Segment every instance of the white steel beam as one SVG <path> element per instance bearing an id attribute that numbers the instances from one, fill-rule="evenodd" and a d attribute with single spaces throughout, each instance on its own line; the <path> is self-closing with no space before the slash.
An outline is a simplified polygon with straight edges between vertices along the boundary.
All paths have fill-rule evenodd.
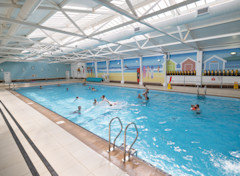
<path id="1" fill-rule="evenodd" d="M 18 20 L 13 19 L 0 16 L 0 21 L 6 21 L 12 23 L 19 24 L 32 27 L 33 28 L 37 28 L 41 29 L 55 32 L 60 33 L 67 35 L 69 35 L 79 37 L 84 38 L 84 36 L 76 33 L 65 31 L 61 30 L 48 27 L 32 23 Z"/>
<path id="2" fill-rule="evenodd" d="M 138 17 L 138 16 L 135 10 L 130 1 L 131 0 L 125 0 L 129 8 L 133 14 L 137 17 Z"/>
<path id="3" fill-rule="evenodd" d="M 154 12 L 148 15 L 146 15 L 143 17 L 138 18 L 126 11 L 116 6 L 105 0 L 93 0 L 96 2 L 106 7 L 123 15 L 135 21 L 145 25 L 146 26 L 154 30 L 164 34 L 180 42 L 185 45 L 188 45 L 186 46 L 196 49 L 198 49 L 192 46 L 187 44 L 181 40 L 176 37 L 172 35 L 167 33 L 167 32 L 161 30 L 144 21 L 143 22 L 144 17 L 154 14 L 155 15 L 159 15 L 155 12 Z M 190 0 L 188 1 L 195 2 L 199 0 L 197 0 Z"/>

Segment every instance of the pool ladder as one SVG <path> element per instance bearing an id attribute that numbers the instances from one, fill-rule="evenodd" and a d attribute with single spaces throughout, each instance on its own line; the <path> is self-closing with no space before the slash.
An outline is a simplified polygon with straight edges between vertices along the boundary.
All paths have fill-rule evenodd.
<path id="1" fill-rule="evenodd" d="M 9 88 L 10 90 L 14 90 L 16 86 L 12 81 L 10 84 L 9 82 Z M 12 89 L 11 86 L 11 85 L 13 85 Z"/>
<path id="2" fill-rule="evenodd" d="M 124 158 L 122 160 L 124 163 L 129 160 L 130 160 L 130 156 L 136 154 L 137 157 L 137 150 L 133 148 L 132 147 L 136 141 L 138 136 L 138 130 L 136 124 L 133 122 L 132 122 L 128 124 L 125 129 L 124 134 L 124 143 L 119 147 L 124 150 Z M 109 150 L 108 148 L 107 152 L 110 152 L 115 150 L 115 143 L 117 138 L 118 138 L 122 131 L 122 123 L 119 117 L 116 117 L 112 118 L 109 124 Z M 113 147 L 111 147 L 111 124 L 115 119 L 119 119 L 118 120 L 121 126 L 121 129 L 117 136 L 115 138 L 113 143 Z M 134 126 L 136 130 L 136 136 L 134 140 L 130 146 L 127 146 L 126 143 L 126 134 L 127 130 L 130 125 L 134 125 Z"/>

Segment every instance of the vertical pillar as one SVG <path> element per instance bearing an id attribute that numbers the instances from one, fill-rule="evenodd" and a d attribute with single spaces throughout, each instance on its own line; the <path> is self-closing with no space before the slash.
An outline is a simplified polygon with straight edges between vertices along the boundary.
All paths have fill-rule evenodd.
<path id="1" fill-rule="evenodd" d="M 124 63 L 123 64 L 124 60 L 122 59 L 121 59 L 121 69 L 122 77 L 121 84 L 124 84 L 124 65 L 123 67 Z"/>
<path id="2" fill-rule="evenodd" d="M 109 61 L 106 61 L 106 67 L 107 71 L 106 72 L 108 76 L 109 74 Z"/>
<path id="3" fill-rule="evenodd" d="M 197 51 L 197 56 L 196 71 L 196 85 L 202 85 L 202 65 L 203 55 L 203 51 Z"/>
<path id="4" fill-rule="evenodd" d="M 168 55 L 166 54 L 165 53 L 163 57 L 164 59 L 164 66 L 163 70 L 164 78 L 164 82 L 163 86 L 166 87 L 167 87 L 167 80 L 168 82 L 167 77 L 167 63 Z"/>
<path id="5" fill-rule="evenodd" d="M 140 78 L 139 85 L 143 85 L 143 79 L 142 66 L 142 57 L 141 55 L 139 59 L 140 67 Z"/>
<path id="6" fill-rule="evenodd" d="M 83 70 L 84 68 L 83 77 L 86 78 L 87 78 L 87 70 L 86 63 L 83 63 Z"/>
<path id="7" fill-rule="evenodd" d="M 97 66 L 97 62 L 95 62 L 95 77 L 98 77 Z"/>

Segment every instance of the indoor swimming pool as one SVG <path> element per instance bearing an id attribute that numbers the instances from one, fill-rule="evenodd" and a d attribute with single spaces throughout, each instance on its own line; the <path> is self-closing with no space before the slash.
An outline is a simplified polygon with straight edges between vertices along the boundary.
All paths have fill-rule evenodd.
<path id="1" fill-rule="evenodd" d="M 116 116 L 121 119 L 124 129 L 129 122 L 136 122 L 139 132 L 139 136 L 133 147 L 138 150 L 138 157 L 174 176 L 183 175 L 204 175 L 208 176 L 227 175 L 240 175 L 240 99 L 226 98 L 210 96 L 202 97 L 198 97 L 193 94 L 187 94 L 150 90 L 149 96 L 150 100 L 147 101 L 137 98 L 138 94 L 143 93 L 144 89 L 138 89 L 88 84 L 86 87 L 79 83 L 68 84 L 45 86 L 41 89 L 38 87 L 20 88 L 16 91 L 71 121 L 105 139 L 108 140 L 108 125 L 111 119 Z M 129 145 L 135 139 L 135 129 L 130 126 L 127 139 Z M 112 140 L 119 131 L 119 124 L 114 120 L 112 127 Z M 199 104 L 201 111 L 200 115 L 190 110 L 191 104 Z M 116 104 L 110 107 L 109 104 L 101 101 L 101 95 L 105 95 L 108 100 Z M 116 143 L 119 146 L 124 142 L 123 131 Z M 77 111 L 78 106 L 82 107 L 80 115 Z M 98 101 L 98 105 L 93 105 L 94 98 Z M 93 92 L 89 87 L 94 87 L 97 91 Z"/>

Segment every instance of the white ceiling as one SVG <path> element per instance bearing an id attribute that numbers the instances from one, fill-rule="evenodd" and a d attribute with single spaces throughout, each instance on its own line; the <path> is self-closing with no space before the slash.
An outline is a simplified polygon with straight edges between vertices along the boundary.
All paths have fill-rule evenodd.
<path id="1" fill-rule="evenodd" d="M 130 0 L 0 0 L 0 62 L 11 61 L 46 61 L 54 63 L 59 62 L 65 63 L 94 61 L 99 60 L 107 60 L 119 58 L 129 58 L 148 55 L 155 55 L 167 53 L 187 52 L 191 51 L 202 50 L 239 47 L 240 41 L 240 5 L 239 0 Z M 197 10 L 208 7 L 208 13 L 201 15 L 197 15 Z"/>

